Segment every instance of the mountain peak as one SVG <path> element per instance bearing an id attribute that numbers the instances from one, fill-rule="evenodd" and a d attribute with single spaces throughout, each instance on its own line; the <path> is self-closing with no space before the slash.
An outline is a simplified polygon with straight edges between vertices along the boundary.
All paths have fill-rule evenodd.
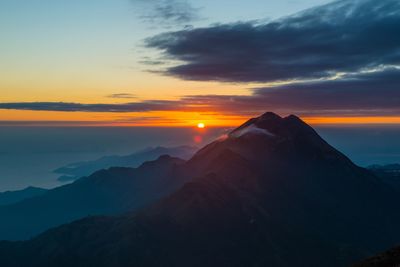
<path id="1" fill-rule="evenodd" d="M 283 117 L 271 112 L 267 112 L 260 116 L 249 120 L 245 123 L 219 139 L 200 150 L 190 161 L 191 164 L 202 166 L 207 166 L 213 162 L 225 149 L 229 149 L 245 158 L 254 162 L 264 162 L 268 158 L 276 158 L 277 153 L 281 155 L 302 150 L 300 151 L 310 154 L 319 154 L 327 155 L 333 153 L 334 149 L 330 146 L 308 125 L 298 117 L 293 115 Z M 286 156 L 291 157 L 292 155 Z"/>
<path id="2" fill-rule="evenodd" d="M 285 118 L 285 119 L 290 120 L 299 121 L 304 122 L 297 116 L 292 114 L 286 117 Z"/>
<path id="3" fill-rule="evenodd" d="M 254 129 L 258 130 L 257 133 L 263 131 L 272 135 L 284 137 L 290 136 L 299 132 L 309 132 L 313 129 L 298 117 L 294 115 L 290 115 L 286 117 L 282 117 L 272 112 L 267 112 L 262 115 L 258 117 L 249 120 L 231 132 L 229 136 L 241 136 L 243 131 L 244 133 L 248 129 L 253 129 L 251 132 L 257 132 Z"/>
<path id="4" fill-rule="evenodd" d="M 296 153 L 300 151 L 309 155 L 319 155 L 328 158 L 340 158 L 348 162 L 347 158 L 337 151 L 323 140 L 314 129 L 295 115 L 290 115 L 286 117 L 281 117 L 273 112 L 267 112 L 260 116 L 249 120 L 223 137 L 201 149 L 190 161 L 191 165 L 197 162 L 195 165 L 207 166 L 214 160 L 215 160 L 222 151 L 227 148 L 247 159 L 257 162 L 263 162 L 270 157 L 274 158 L 278 154 L 284 157 L 283 154 L 289 153 L 288 157 L 292 157 L 291 152 Z"/>
<path id="5" fill-rule="evenodd" d="M 282 119 L 282 117 L 281 117 L 275 113 L 273 112 L 266 112 L 259 117 L 257 118 L 260 119 Z"/>
<path id="6" fill-rule="evenodd" d="M 262 127 L 265 126 L 270 125 L 278 123 L 282 121 L 282 117 L 272 112 L 267 112 L 260 116 L 249 120 L 237 128 L 233 130 L 230 134 L 230 136 L 234 136 L 241 135 L 240 133 L 244 131 L 245 129 L 249 129 L 251 128 L 268 130 L 268 127 Z"/>

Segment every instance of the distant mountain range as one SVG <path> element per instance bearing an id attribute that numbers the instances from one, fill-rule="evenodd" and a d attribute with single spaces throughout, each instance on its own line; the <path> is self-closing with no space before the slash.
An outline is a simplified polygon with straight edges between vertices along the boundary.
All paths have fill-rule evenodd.
<path id="1" fill-rule="evenodd" d="M 30 238 L 50 228 L 92 215 L 113 215 L 138 209 L 170 193 L 185 181 L 184 178 L 176 178 L 169 176 L 174 166 L 184 161 L 170 156 L 160 156 L 167 154 L 187 158 L 194 154 L 197 148 L 188 146 L 180 146 L 169 148 L 161 147 L 151 148 L 126 156 L 115 156 L 105 157 L 98 160 L 73 164 L 58 170 L 68 174 L 71 180 L 77 179 L 75 183 L 49 190 L 31 187 L 20 191 L 11 191 L 0 193 L 0 240 L 21 240 Z M 109 168 L 111 165 L 120 166 L 136 166 L 146 161 L 152 160 L 159 159 L 155 165 L 151 162 L 144 164 L 137 170 L 132 168 L 116 167 Z M 88 172 L 90 176 L 85 177 Z"/>
<path id="2" fill-rule="evenodd" d="M 203 148 L 186 162 L 166 156 L 135 169 L 118 168 L 102 171 L 73 183 L 66 193 L 49 192 L 42 196 L 40 203 L 36 203 L 34 209 L 27 205 L 19 211 L 20 218 L 33 210 L 29 222 L 37 212 L 46 213 L 50 219 L 55 212 L 69 211 L 68 207 L 48 208 L 48 202 L 58 203 L 68 197 L 76 205 L 89 206 L 100 201 L 102 209 L 98 213 L 119 207 L 121 211 L 146 206 L 138 211 L 112 217 L 90 217 L 52 229 L 28 241 L 20 242 L 0 242 L 0 257 L 2 266 L 64 267 L 75 266 L 119 267 L 134 266 L 168 266 L 181 267 L 213 266 L 328 267 L 348 266 L 364 258 L 394 245 L 400 241 L 400 215 L 399 211 L 400 194 L 388 184 L 383 182 L 369 171 L 354 164 L 345 156 L 327 143 L 309 126 L 294 115 L 283 118 L 273 113 L 266 113 L 261 116 L 250 120 L 238 128 Z M 5 214 L 0 209 L 0 218 L 6 218 L 14 213 Z M 146 196 L 146 200 L 138 204 L 137 199 Z M 117 202 L 114 197 L 124 195 Z"/>
<path id="3" fill-rule="evenodd" d="M 198 148 L 190 146 L 181 146 L 177 147 L 170 147 L 172 148 L 162 147 L 149 148 L 126 156 L 120 156 L 116 155 L 103 157 L 97 160 L 73 163 L 54 170 L 55 173 L 61 174 L 58 180 L 62 182 L 67 182 L 74 181 L 84 176 L 88 176 L 96 171 L 103 169 L 107 169 L 111 167 L 126 167 L 135 168 L 142 164 L 143 162 L 155 160 L 162 155 L 168 155 L 186 160 L 193 156 L 198 149 Z"/>
<path id="4" fill-rule="evenodd" d="M 47 191 L 39 195 L 10 205 L 0 206 L 0 240 L 20 240 L 30 238 L 50 228 L 88 216 L 95 215 L 111 215 L 136 210 L 165 196 L 177 189 L 186 181 L 183 175 L 177 175 L 177 166 L 183 164 L 183 160 L 162 155 L 157 161 L 146 162 L 137 169 L 118 167 L 98 171 L 88 177 L 84 177 L 70 184 Z"/>
<path id="5" fill-rule="evenodd" d="M 0 206 L 8 205 L 16 203 L 26 199 L 32 198 L 43 194 L 48 191 L 46 189 L 34 187 L 28 187 L 24 189 L 16 191 L 8 191 L 0 193 Z"/>

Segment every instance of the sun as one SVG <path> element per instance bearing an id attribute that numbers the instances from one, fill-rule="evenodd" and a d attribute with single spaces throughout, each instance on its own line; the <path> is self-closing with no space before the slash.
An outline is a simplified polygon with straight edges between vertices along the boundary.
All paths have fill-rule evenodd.
<path id="1" fill-rule="evenodd" d="M 198 123 L 197 126 L 197 127 L 201 129 L 205 128 L 205 124 L 201 122 L 202 123 Z"/>

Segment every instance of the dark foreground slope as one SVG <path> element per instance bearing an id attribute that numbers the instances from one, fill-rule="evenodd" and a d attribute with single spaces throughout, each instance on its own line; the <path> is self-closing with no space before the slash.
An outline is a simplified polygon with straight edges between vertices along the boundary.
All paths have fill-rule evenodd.
<path id="1" fill-rule="evenodd" d="M 398 213 L 399 197 L 391 188 L 382 183 L 367 171 L 354 165 L 351 161 L 320 138 L 314 130 L 295 116 L 283 118 L 271 113 L 267 113 L 260 117 L 251 120 L 228 135 L 203 148 L 181 168 L 190 170 L 195 177 L 175 193 L 139 213 L 116 217 L 104 217 L 90 218 L 51 230 L 28 242 L 0 243 L 0 256 L 5 266 L 95 266 L 114 267 L 141 266 L 285 266 L 330 267 L 345 266 L 375 252 L 391 246 L 400 240 L 400 217 Z"/>
<path id="2" fill-rule="evenodd" d="M 367 168 L 371 171 L 384 182 L 391 186 L 397 190 L 400 191 L 400 164 L 391 164 L 387 165 L 372 165 Z"/>
<path id="3" fill-rule="evenodd" d="M 163 156 L 156 161 L 148 162 L 137 168 L 113 168 L 99 171 L 87 177 L 82 178 L 73 183 L 50 190 L 36 197 L 30 198 L 14 204 L 0 207 L 0 240 L 17 240 L 28 239 L 50 228 L 92 215 L 114 215 L 140 208 L 161 198 L 174 191 L 186 181 L 176 172 L 179 165 L 183 164 L 184 160 Z"/>
<path id="4" fill-rule="evenodd" d="M 375 256 L 369 258 L 359 263 L 354 265 L 354 267 L 396 267 L 400 266 L 400 247 L 396 247 L 388 251 Z"/>

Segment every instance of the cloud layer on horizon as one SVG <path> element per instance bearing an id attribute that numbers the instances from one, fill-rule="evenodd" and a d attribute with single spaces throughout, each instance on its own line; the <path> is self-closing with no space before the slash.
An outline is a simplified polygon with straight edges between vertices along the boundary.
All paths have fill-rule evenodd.
<path id="1" fill-rule="evenodd" d="M 400 92 L 399 88 L 400 80 L 400 69 L 392 67 L 371 73 L 351 74 L 336 80 L 305 82 L 253 89 L 253 93 L 247 96 L 227 95 L 197 95 L 185 96 L 177 100 L 152 100 L 118 104 L 91 104 L 56 102 L 40 102 L 0 103 L 0 109 L 33 110 L 48 111 L 81 112 L 111 112 L 118 113 L 162 111 L 216 112 L 229 115 L 252 115 L 271 110 L 282 113 L 295 113 L 299 115 L 340 116 L 391 116 L 400 114 Z"/>

